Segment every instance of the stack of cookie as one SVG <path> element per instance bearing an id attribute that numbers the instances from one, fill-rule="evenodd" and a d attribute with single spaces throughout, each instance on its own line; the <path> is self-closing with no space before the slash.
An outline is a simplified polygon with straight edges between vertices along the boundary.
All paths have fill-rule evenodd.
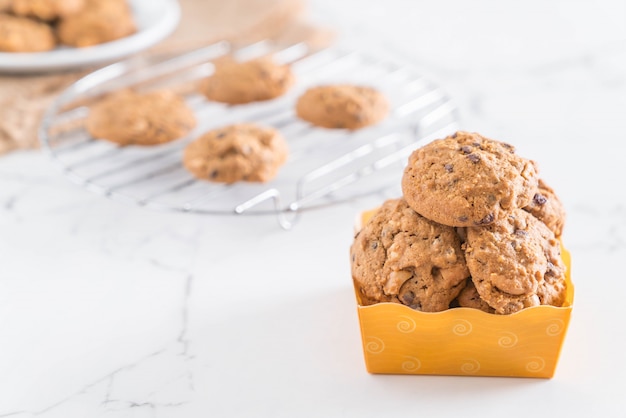
<path id="1" fill-rule="evenodd" d="M 470 307 L 497 314 L 510 314 L 531 306 L 544 305 L 562 306 L 566 295 L 565 267 L 560 254 L 560 240 L 565 218 L 563 206 L 553 190 L 540 177 L 535 163 L 516 154 L 512 145 L 486 138 L 476 133 L 458 132 L 446 138 L 434 141 L 414 151 L 410 157 L 402 179 L 403 198 L 386 201 L 357 234 L 351 248 L 352 275 L 362 304 L 367 305 L 382 302 L 397 302 L 425 312 L 436 312 L 456 307 Z"/>
<path id="2" fill-rule="evenodd" d="M 130 8 L 125 0 L 0 0 L 0 51 L 9 52 L 42 52 L 52 50 L 59 44 L 75 47 L 85 47 L 112 41 L 136 33 L 136 28 Z"/>

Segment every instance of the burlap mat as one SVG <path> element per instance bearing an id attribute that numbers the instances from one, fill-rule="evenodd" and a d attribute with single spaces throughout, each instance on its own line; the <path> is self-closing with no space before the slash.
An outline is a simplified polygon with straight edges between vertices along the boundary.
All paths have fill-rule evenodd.
<path id="1" fill-rule="evenodd" d="M 181 52 L 202 46 L 221 39 L 240 42 L 251 42 L 271 38 L 288 42 L 304 40 L 314 43 L 323 43 L 328 41 L 329 32 L 312 26 L 306 22 L 305 0 L 181 0 L 182 14 L 181 23 L 175 33 L 144 54 Z M 79 71 L 25 76 L 0 76 L 0 155 L 12 150 L 34 148 L 38 147 L 37 130 L 42 114 L 58 93 L 78 78 L 93 69 L 83 69 Z"/>

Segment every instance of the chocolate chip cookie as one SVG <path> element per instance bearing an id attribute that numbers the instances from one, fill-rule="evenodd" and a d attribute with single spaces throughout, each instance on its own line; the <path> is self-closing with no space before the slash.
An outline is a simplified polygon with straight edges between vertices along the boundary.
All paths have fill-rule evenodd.
<path id="1" fill-rule="evenodd" d="M 562 203 L 552 188 L 545 183 L 546 182 L 539 178 L 538 190 L 529 204 L 523 208 L 541 221 L 552 230 L 557 238 L 562 235 L 566 217 L 566 213 Z"/>
<path id="2" fill-rule="evenodd" d="M 179 96 L 168 91 L 162 91 L 140 94 L 129 90 L 125 90 L 106 97 L 99 103 L 91 107 L 86 124 L 88 132 L 95 138 L 104 139 L 124 146 L 129 145 L 141 145 L 146 146 L 166 143 L 182 137 L 194 128 L 196 124 L 196 119 L 194 113 Z"/>
<path id="3" fill-rule="evenodd" d="M 405 199 L 411 207 L 423 216 L 442 224 L 453 226 L 483 226 L 504 219 L 511 210 L 529 205 L 537 192 L 538 184 L 538 174 L 534 163 L 515 154 L 514 147 L 505 143 L 489 139 L 475 133 L 458 132 L 446 138 L 434 141 L 414 151 L 410 157 L 402 179 L 402 188 Z"/>
<path id="4" fill-rule="evenodd" d="M 366 305 L 381 302 L 393 302 L 400 303 L 425 312 L 435 312 L 448 309 L 450 302 L 455 299 L 465 284 L 465 280 L 469 275 L 460 242 L 454 228 L 437 224 L 421 216 L 408 206 L 404 199 L 387 200 L 357 234 L 351 247 L 351 267 L 353 279 L 360 293 L 362 303 Z"/>
<path id="5" fill-rule="evenodd" d="M 60 20 L 57 31 L 60 41 L 64 44 L 76 47 L 86 47 L 113 41 L 130 35 L 136 32 L 136 26 L 130 9 L 125 0 L 85 0 L 85 5 L 81 10 Z"/>
<path id="6" fill-rule="evenodd" d="M 52 29 L 46 24 L 31 19 L 4 14 L 0 14 L 0 51 L 9 52 L 42 52 L 51 50 L 56 47 L 56 40 Z"/>
<path id="7" fill-rule="evenodd" d="M 386 98 L 378 91 L 370 87 L 353 85 L 328 85 L 310 88 L 297 100 L 296 111 L 298 117 L 314 125 L 326 128 L 355 130 L 378 123 L 386 117 L 389 111 L 389 104 Z"/>
<path id="8" fill-rule="evenodd" d="M 13 0 L 0 0 L 0 13 L 11 11 L 13 2 Z"/>
<path id="9" fill-rule="evenodd" d="M 16 15 L 34 18 L 45 21 L 52 21 L 59 18 L 71 15 L 80 11 L 85 5 L 85 0 L 12 0 L 12 12 Z"/>
<path id="10" fill-rule="evenodd" d="M 494 313 L 495 311 L 490 305 L 481 298 L 472 280 L 468 279 L 466 285 L 455 300 L 455 305 L 459 307 L 465 307 L 469 308 L 478 309 L 484 312 L 490 313 Z"/>
<path id="11" fill-rule="evenodd" d="M 201 83 L 201 91 L 208 99 L 233 105 L 273 99 L 285 94 L 295 81 L 290 66 L 276 64 L 271 57 L 263 57 L 244 62 L 239 62 L 231 58 L 224 58 L 215 62 L 214 73 Z"/>
<path id="12" fill-rule="evenodd" d="M 560 256 L 560 243 L 547 226 L 524 210 L 517 209 L 509 212 L 505 218 L 488 226 L 467 228 L 467 238 L 465 256 L 472 280 L 481 298 L 499 314 L 508 314 L 516 312 L 526 307 L 542 304 L 555 304 L 562 303 L 565 293 L 565 267 Z"/>
<path id="13" fill-rule="evenodd" d="M 288 148 L 286 142 L 280 133 L 274 129 L 247 123 L 233 125 L 209 131 L 187 146 L 185 150 L 183 159 L 184 165 L 192 174 L 198 178 L 221 183 L 232 183 L 240 181 L 257 182 L 266 182 L 275 177 L 279 169 L 286 161 L 288 154 Z"/>

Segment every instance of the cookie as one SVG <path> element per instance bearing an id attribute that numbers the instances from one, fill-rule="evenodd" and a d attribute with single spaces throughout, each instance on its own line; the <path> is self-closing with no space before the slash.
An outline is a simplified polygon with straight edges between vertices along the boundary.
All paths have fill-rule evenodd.
<path id="1" fill-rule="evenodd" d="M 85 5 L 85 0 L 12 0 L 12 12 L 16 15 L 34 18 L 45 21 L 52 21 L 59 18 L 71 15 L 80 11 Z"/>
<path id="2" fill-rule="evenodd" d="M 389 111 L 389 105 L 387 99 L 378 91 L 370 87 L 351 85 L 329 85 L 310 88 L 297 100 L 296 111 L 298 117 L 314 125 L 326 128 L 355 130 L 378 123 L 386 117 Z"/>
<path id="3" fill-rule="evenodd" d="M 286 161 L 288 154 L 288 148 L 286 142 L 280 133 L 274 129 L 248 123 L 232 125 L 207 132 L 186 147 L 183 158 L 184 166 L 197 178 L 223 183 L 232 183 L 240 181 L 257 182 L 266 182 L 275 177 L 279 169 Z"/>
<path id="4" fill-rule="evenodd" d="M 534 163 L 515 154 L 514 147 L 505 143 L 489 139 L 475 133 L 458 132 L 446 138 L 434 141 L 414 151 L 410 157 L 402 178 L 402 188 L 405 199 L 412 208 L 423 216 L 442 224 L 453 226 L 472 226 L 487 225 L 505 218 L 510 211 L 529 205 L 537 191 L 538 183 L 538 174 Z"/>
<path id="5" fill-rule="evenodd" d="M 471 279 L 467 281 L 466 287 L 464 287 L 455 301 L 455 306 L 461 307 L 465 307 L 469 308 L 478 309 L 484 312 L 490 313 L 494 313 L 495 311 L 490 305 L 481 298 L 475 286 Z"/>
<path id="6" fill-rule="evenodd" d="M 462 289 L 469 274 L 459 240 L 454 228 L 438 224 L 423 217 L 410 208 L 403 199 L 387 200 L 357 234 L 351 247 L 351 268 L 353 279 L 361 297 L 361 303 L 366 305 L 381 302 L 391 302 L 400 303 L 425 312 L 435 312 L 445 310 Z"/>
<path id="7" fill-rule="evenodd" d="M 0 13 L 11 11 L 13 2 L 13 0 L 0 0 Z"/>
<path id="8" fill-rule="evenodd" d="M 243 62 L 239 62 L 229 58 L 216 61 L 214 73 L 201 83 L 201 91 L 209 100 L 232 104 L 242 104 L 273 99 L 283 95 L 294 84 L 294 77 L 288 65 L 277 65 L 270 56 Z"/>
<path id="9" fill-rule="evenodd" d="M 167 91 L 140 94 L 132 91 L 122 91 L 109 96 L 97 104 L 91 107 L 86 124 L 88 132 L 95 138 L 104 139 L 122 145 L 155 145 L 169 142 L 182 137 L 194 128 L 196 124 L 196 119 L 194 113 L 179 96 Z"/>
<path id="10" fill-rule="evenodd" d="M 85 0 L 85 6 L 78 12 L 61 19 L 59 23 L 57 32 L 60 40 L 63 44 L 76 47 L 86 47 L 113 41 L 130 35 L 136 32 L 136 26 L 130 9 L 125 0 Z"/>
<path id="11" fill-rule="evenodd" d="M 538 285 L 537 295 L 541 305 L 562 306 L 566 298 L 567 286 L 564 274 L 566 267 L 562 264 L 553 264 L 549 263 L 543 282 Z"/>
<path id="12" fill-rule="evenodd" d="M 539 179 L 538 190 L 529 205 L 522 208 L 527 211 L 540 220 L 551 230 L 552 230 L 557 238 L 562 235 L 566 217 L 566 213 L 562 203 L 552 188 L 547 185 L 542 179 Z"/>
<path id="13" fill-rule="evenodd" d="M 562 303 L 565 293 L 565 267 L 560 255 L 560 243 L 546 225 L 524 210 L 517 209 L 508 213 L 505 219 L 496 222 L 488 226 L 467 228 L 467 239 L 465 251 L 465 257 L 474 284 L 481 298 L 491 306 L 498 314 L 510 314 L 532 305 Z"/>
<path id="14" fill-rule="evenodd" d="M 48 25 L 31 19 L 4 14 L 0 14 L 0 51 L 9 52 L 42 52 L 51 50 L 56 47 L 56 42 L 54 34 L 52 30 Z"/>

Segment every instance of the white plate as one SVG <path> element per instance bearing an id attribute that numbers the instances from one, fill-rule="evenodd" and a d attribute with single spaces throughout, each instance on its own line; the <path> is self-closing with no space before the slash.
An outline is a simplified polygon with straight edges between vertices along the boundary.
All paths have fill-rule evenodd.
<path id="1" fill-rule="evenodd" d="M 80 48 L 60 47 L 52 51 L 36 53 L 0 53 L 0 72 L 7 73 L 31 73 L 64 70 L 107 63 L 115 61 L 150 47 L 162 40 L 174 31 L 178 24 L 181 15 L 180 6 L 176 0 L 129 0 L 138 30 L 135 34 L 122 39 L 90 47 Z"/>

